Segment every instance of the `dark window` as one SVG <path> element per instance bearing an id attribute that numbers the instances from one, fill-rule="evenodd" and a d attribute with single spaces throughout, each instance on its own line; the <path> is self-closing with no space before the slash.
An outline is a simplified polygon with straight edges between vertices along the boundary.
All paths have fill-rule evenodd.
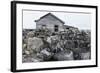
<path id="1" fill-rule="evenodd" d="M 46 27 L 46 25 L 42 25 L 42 27 Z"/>
<path id="2" fill-rule="evenodd" d="M 46 25 L 42 25 L 42 28 L 45 29 L 46 27 Z"/>
<path id="3" fill-rule="evenodd" d="M 65 28 L 68 29 L 70 28 Z"/>
<path id="4" fill-rule="evenodd" d="M 54 31 L 57 32 L 58 32 L 58 25 L 55 25 L 54 27 Z"/>

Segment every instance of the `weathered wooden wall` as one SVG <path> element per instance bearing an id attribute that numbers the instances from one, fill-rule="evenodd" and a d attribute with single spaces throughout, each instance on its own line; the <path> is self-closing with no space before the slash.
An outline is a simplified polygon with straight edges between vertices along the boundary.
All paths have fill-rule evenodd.
<path id="1" fill-rule="evenodd" d="M 63 26 L 64 24 L 60 22 L 60 21 L 49 15 L 44 18 L 36 22 L 36 27 L 37 29 L 41 29 L 42 25 L 46 25 L 46 29 L 47 28 L 53 32 L 54 32 L 54 26 L 57 25 L 58 25 L 59 28 L 58 31 L 63 31 L 64 30 Z"/>

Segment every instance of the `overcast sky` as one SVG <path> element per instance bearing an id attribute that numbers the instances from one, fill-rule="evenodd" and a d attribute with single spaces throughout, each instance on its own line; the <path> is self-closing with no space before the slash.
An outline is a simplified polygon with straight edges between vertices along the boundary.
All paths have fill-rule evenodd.
<path id="1" fill-rule="evenodd" d="M 71 13 L 63 12 L 50 12 L 50 14 L 51 13 L 66 23 L 63 25 L 68 25 L 76 27 L 80 29 L 90 29 L 91 27 L 91 14 L 76 13 Z M 36 27 L 36 23 L 34 21 L 38 19 L 43 16 L 49 12 L 45 12 L 35 11 L 23 11 L 23 28 L 26 29 L 35 29 Z"/>

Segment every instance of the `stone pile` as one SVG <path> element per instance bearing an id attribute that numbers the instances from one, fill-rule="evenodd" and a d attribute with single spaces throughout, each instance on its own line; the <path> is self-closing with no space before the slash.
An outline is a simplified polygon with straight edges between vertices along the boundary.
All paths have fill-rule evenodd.
<path id="1" fill-rule="evenodd" d="M 91 50 L 90 42 L 91 44 L 90 38 L 91 40 L 90 34 L 88 34 L 83 31 L 77 32 L 69 30 L 68 30 L 65 32 L 53 33 L 46 29 L 47 30 L 42 30 L 38 29 L 40 30 L 24 30 L 23 33 L 23 52 L 22 50 L 23 54 L 23 62 L 36 62 L 51 61 L 56 61 L 71 60 L 83 60 L 90 59 L 91 57 L 90 52 L 91 54 L 91 52 L 90 48 Z M 84 50 L 86 51 L 83 51 Z"/>

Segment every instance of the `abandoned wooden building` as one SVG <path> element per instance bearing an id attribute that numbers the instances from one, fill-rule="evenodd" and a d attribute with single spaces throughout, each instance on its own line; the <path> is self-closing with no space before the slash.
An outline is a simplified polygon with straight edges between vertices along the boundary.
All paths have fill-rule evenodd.
<path id="1" fill-rule="evenodd" d="M 42 29 L 40 28 L 44 29 L 47 28 L 48 29 L 52 32 L 55 32 L 66 31 L 66 29 L 75 29 L 76 30 L 78 28 L 67 25 L 63 25 L 66 23 L 51 13 L 49 13 L 45 15 L 41 17 L 37 20 L 35 20 L 36 24 L 36 29 Z"/>

